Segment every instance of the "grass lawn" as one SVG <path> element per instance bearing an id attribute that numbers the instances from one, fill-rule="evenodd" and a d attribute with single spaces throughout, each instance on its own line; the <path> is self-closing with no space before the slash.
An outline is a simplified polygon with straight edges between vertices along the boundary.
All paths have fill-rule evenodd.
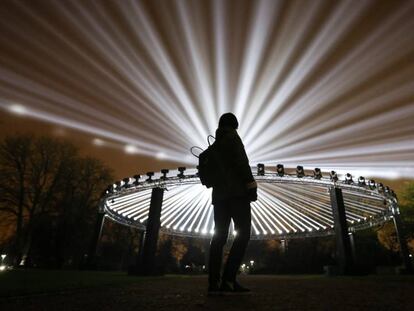
<path id="1" fill-rule="evenodd" d="M 110 272 L 88 271 L 68 271 L 62 270 L 58 271 L 50 270 L 18 270 L 4 271 L 0 273 L 0 297 L 16 296 L 45 293 L 60 291 L 107 286 L 115 286 L 126 285 L 141 281 L 142 278 L 129 276 L 124 272 Z"/>
<path id="2" fill-rule="evenodd" d="M 0 273 L 0 309 L 10 311 L 57 310 L 61 311 L 86 310 L 127 310 L 154 311 L 169 310 L 176 311 L 205 310 L 247 311 L 276 310 L 359 310 L 410 311 L 414 310 L 414 276 L 408 276 L 325 277 L 320 275 L 315 276 L 245 275 L 239 278 L 242 284 L 252 289 L 252 294 L 241 296 L 215 296 L 211 297 L 207 295 L 207 279 L 206 275 L 196 276 L 185 276 L 175 275 L 160 277 L 132 277 L 122 273 L 115 272 L 22 270 Z"/>

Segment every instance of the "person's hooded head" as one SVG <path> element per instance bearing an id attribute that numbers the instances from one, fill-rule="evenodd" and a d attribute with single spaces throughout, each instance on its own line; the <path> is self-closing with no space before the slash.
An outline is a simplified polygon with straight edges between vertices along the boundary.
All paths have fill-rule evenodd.
<path id="1" fill-rule="evenodd" d="M 236 117 L 233 113 L 226 113 L 222 115 L 219 120 L 219 124 L 218 127 L 221 128 L 225 127 L 229 127 L 235 130 L 237 130 L 239 125 L 238 121 Z"/>

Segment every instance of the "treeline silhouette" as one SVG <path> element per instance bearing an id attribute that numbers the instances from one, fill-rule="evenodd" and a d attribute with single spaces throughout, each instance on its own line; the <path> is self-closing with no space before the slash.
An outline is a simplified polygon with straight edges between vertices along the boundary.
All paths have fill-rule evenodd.
<path id="1" fill-rule="evenodd" d="M 98 203 L 104 189 L 113 179 L 111 170 L 98 160 L 93 158 L 80 156 L 78 150 L 70 143 L 66 141 L 47 137 L 39 137 L 20 135 L 7 137 L 0 143 L 0 202 L 2 242 L 3 251 L 7 253 L 7 262 L 16 266 L 22 265 L 29 266 L 60 268 L 64 266 L 80 266 L 85 259 L 97 211 Z"/>

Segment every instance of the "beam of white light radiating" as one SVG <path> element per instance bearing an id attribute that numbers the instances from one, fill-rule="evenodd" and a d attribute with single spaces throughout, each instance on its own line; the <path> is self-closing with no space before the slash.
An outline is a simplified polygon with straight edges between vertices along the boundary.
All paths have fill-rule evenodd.
<path id="1" fill-rule="evenodd" d="M 397 178 L 414 176 L 414 130 L 413 126 L 414 66 L 412 60 L 414 56 L 414 2 L 360 1 L 280 1 L 260 0 L 252 2 L 212 1 L 140 2 L 128 1 L 61 2 L 39 3 L 15 1 L 2 3 L 0 7 L 0 108 L 20 116 L 35 118 L 86 132 L 105 142 L 96 146 L 114 147 L 135 155 L 148 155 L 163 161 L 168 160 L 189 164 L 197 163 L 187 150 L 195 145 L 205 148 L 207 134 L 214 134 L 218 118 L 223 112 L 232 111 L 239 117 L 240 133 L 252 163 L 276 164 L 316 166 L 351 170 L 353 174 Z M 189 227 L 210 232 L 211 222 L 201 228 L 191 220 L 183 222 Z M 187 216 L 206 218 L 210 212 L 194 210 Z M 255 216 L 257 220 L 268 219 L 260 205 Z M 264 232 L 258 224 L 257 231 Z"/>

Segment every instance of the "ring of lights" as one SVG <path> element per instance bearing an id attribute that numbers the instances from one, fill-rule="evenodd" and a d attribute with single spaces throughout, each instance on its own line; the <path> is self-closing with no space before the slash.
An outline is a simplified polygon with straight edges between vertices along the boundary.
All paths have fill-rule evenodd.
<path id="1" fill-rule="evenodd" d="M 364 178 L 355 183 L 350 174 L 346 174 L 345 179 L 341 182 L 333 171 L 328 177 L 320 172 L 311 176 L 307 175 L 301 166 L 299 173 L 289 174 L 266 170 L 262 167 L 263 171 L 253 172 L 258 185 L 258 200 L 252 203 L 252 239 L 280 239 L 330 235 L 334 234 L 334 222 L 331 207 L 329 189 L 334 186 L 342 189 L 348 226 L 350 232 L 379 225 L 390 220 L 398 209 L 397 201 L 394 193 L 391 189 L 371 180 L 366 184 Z M 124 225 L 145 229 L 148 215 L 152 189 L 158 187 L 165 188 L 161 218 L 161 231 L 173 235 L 200 237 L 209 238 L 214 232 L 213 209 L 211 202 L 211 190 L 201 185 L 196 169 L 190 170 L 185 175 L 182 169 L 168 178 L 166 169 L 159 173 L 148 173 L 145 179 L 137 175 L 132 178 L 126 178 L 109 187 L 102 200 L 101 211 L 112 220 Z M 236 234 L 231 223 L 230 235 Z"/>

